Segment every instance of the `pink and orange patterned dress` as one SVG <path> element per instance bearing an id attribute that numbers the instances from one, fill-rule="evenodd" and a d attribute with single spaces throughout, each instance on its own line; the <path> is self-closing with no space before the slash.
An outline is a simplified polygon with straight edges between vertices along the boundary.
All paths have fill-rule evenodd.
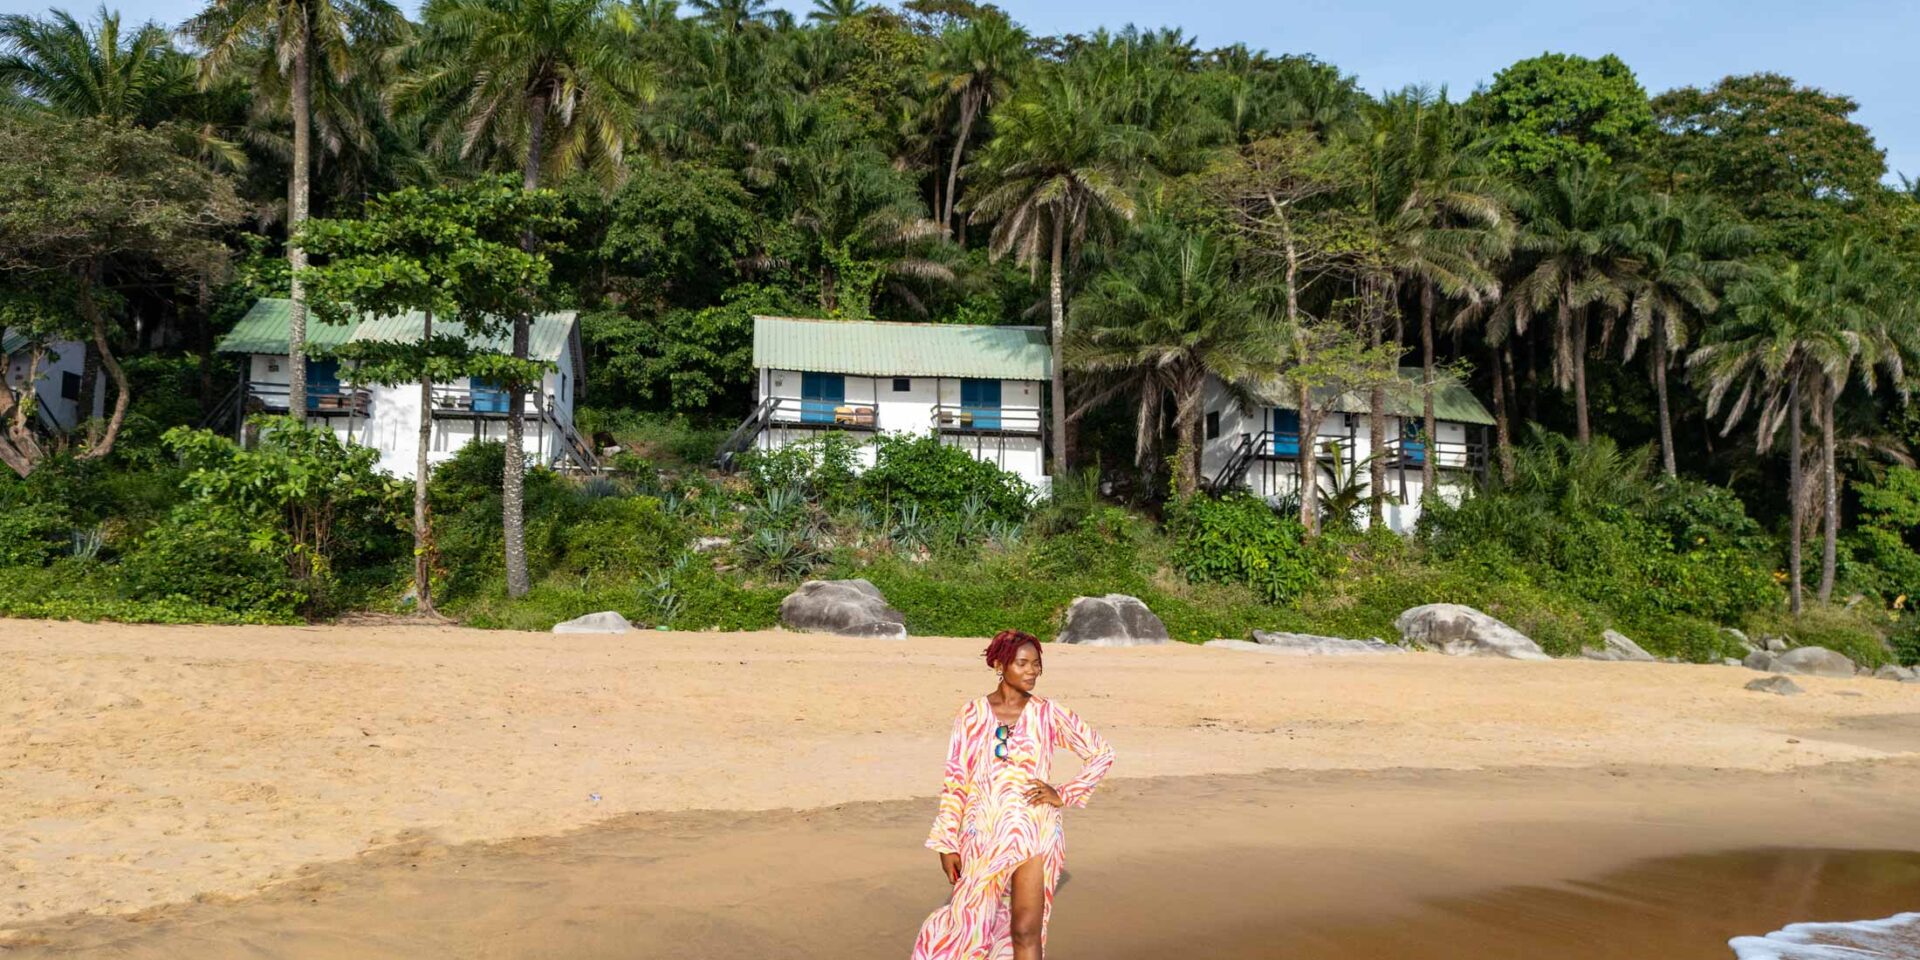
<path id="1" fill-rule="evenodd" d="M 915 942 L 912 960 L 997 960 L 1011 956 L 1011 877 L 1015 869 L 1033 857 L 1043 857 L 1044 893 L 1042 944 L 1056 886 L 1066 859 L 1061 810 L 1047 804 L 1028 804 L 1023 795 L 1033 778 L 1048 782 L 1055 748 L 1069 748 L 1085 761 L 1081 774 L 1056 789 L 1066 806 L 1083 807 L 1116 756 L 1108 743 L 1067 707 L 1037 696 L 1029 699 L 1008 738 L 1008 759 L 994 757 L 994 732 L 999 723 L 986 697 L 967 703 L 955 718 L 938 812 L 926 845 L 935 851 L 961 855 L 961 874 L 948 905 L 936 910 L 924 923 Z"/>

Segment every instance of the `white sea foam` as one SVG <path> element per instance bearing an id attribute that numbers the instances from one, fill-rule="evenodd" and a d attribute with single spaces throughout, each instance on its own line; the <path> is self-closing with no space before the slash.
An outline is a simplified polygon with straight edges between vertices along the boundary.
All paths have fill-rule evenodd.
<path id="1" fill-rule="evenodd" d="M 1764 936 L 1741 936 L 1728 941 L 1738 960 L 1920 960 L 1920 912 L 1910 912 L 1879 920 L 1833 923 L 1797 923 Z"/>

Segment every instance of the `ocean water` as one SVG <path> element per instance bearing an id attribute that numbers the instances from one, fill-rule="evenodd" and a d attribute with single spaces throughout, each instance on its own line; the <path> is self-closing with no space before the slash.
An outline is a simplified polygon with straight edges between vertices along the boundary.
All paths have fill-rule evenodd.
<path id="1" fill-rule="evenodd" d="M 1733 938 L 1729 944 L 1738 960 L 1920 960 L 1920 912 L 1908 912 L 1880 920 L 1828 923 L 1796 923 L 1764 936 L 1745 936 Z"/>

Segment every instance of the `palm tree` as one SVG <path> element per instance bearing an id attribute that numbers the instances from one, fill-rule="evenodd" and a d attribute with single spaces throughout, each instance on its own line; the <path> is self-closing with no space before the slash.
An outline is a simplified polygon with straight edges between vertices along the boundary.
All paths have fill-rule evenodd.
<path id="1" fill-rule="evenodd" d="M 862 0 L 814 0 L 814 9 L 807 14 L 807 19 L 825 26 L 832 26 L 847 22 L 874 11 L 877 7 Z"/>
<path id="2" fill-rule="evenodd" d="M 1387 315 L 1405 284 L 1418 284 L 1424 371 L 1423 408 L 1427 438 L 1434 435 L 1433 385 L 1434 381 L 1433 316 L 1435 293 L 1474 302 L 1493 297 L 1500 289 L 1487 264 L 1505 252 L 1509 241 L 1505 210 L 1497 185 L 1482 169 L 1477 158 L 1459 148 L 1458 116 L 1444 94 L 1412 87 L 1386 97 L 1368 113 L 1366 134 L 1355 147 L 1361 173 L 1357 202 L 1361 236 L 1355 259 L 1369 341 L 1376 348 L 1385 340 Z M 1370 396 L 1371 483 L 1376 491 L 1385 489 L 1385 418 L 1387 385 L 1375 385 Z M 1435 456 L 1423 457 L 1423 490 L 1432 491 Z M 1370 505 L 1373 523 L 1381 520 L 1378 498 Z"/>
<path id="3" fill-rule="evenodd" d="M 1235 281 L 1230 246 L 1210 234 L 1185 232 L 1165 222 L 1153 222 L 1134 235 L 1113 266 L 1096 277 L 1073 305 L 1073 327 L 1066 346 L 1067 361 L 1077 370 L 1100 377 L 1103 386 L 1079 402 L 1083 410 L 1124 391 L 1136 394 L 1136 462 L 1144 464 L 1161 429 L 1162 412 L 1171 401 L 1178 440 L 1177 494 L 1184 497 L 1196 492 L 1204 390 L 1209 374 L 1241 394 L 1278 373 L 1284 345 L 1283 330 L 1253 291 Z"/>
<path id="4" fill-rule="evenodd" d="M 1623 333 L 1623 359 L 1631 362 L 1642 340 L 1651 345 L 1649 372 L 1655 387 L 1663 470 L 1669 478 L 1677 475 L 1667 372 L 1677 356 L 1682 358 L 1690 342 L 1695 319 L 1711 315 L 1720 305 L 1716 291 L 1736 274 L 1740 265 L 1727 254 L 1744 240 L 1745 230 L 1734 223 L 1718 204 L 1705 197 L 1659 193 L 1640 200 L 1633 208 L 1634 234 L 1629 248 L 1637 264 L 1625 278 L 1630 299 L 1630 317 Z"/>
<path id="5" fill-rule="evenodd" d="M 1078 84 L 1056 71 L 1040 76 L 1025 94 L 1008 101 L 994 116 L 995 136 L 977 162 L 985 192 L 970 203 L 972 219 L 994 222 L 988 250 L 995 259 L 1011 252 L 1019 262 L 1036 267 L 1044 254 L 1050 267 L 1050 336 L 1052 343 L 1052 446 L 1056 475 L 1069 468 L 1066 416 L 1068 401 L 1064 382 L 1065 278 L 1067 263 L 1090 231 L 1102 229 L 1113 219 L 1131 220 L 1135 204 L 1123 186 L 1127 167 L 1138 151 L 1137 133 L 1111 122 L 1101 104 Z"/>
<path id="6" fill-rule="evenodd" d="M 186 23 L 182 30 L 206 48 L 201 62 L 203 83 L 222 73 L 259 43 L 268 45 L 274 54 L 265 61 L 286 78 L 293 125 L 292 170 L 288 186 L 287 233 L 293 237 L 308 217 L 311 143 L 313 73 L 316 67 L 337 79 L 346 77 L 353 62 L 350 50 L 356 41 L 379 43 L 399 34 L 406 21 L 388 0 L 213 0 L 207 8 Z M 302 420 L 306 411 L 305 339 L 308 312 L 301 275 L 307 259 L 304 249 L 288 243 L 291 307 L 289 326 L 289 415 Z"/>
<path id="7" fill-rule="evenodd" d="M 1627 275 L 1633 268 L 1633 233 L 1629 198 L 1638 186 L 1637 177 L 1617 178 L 1585 164 L 1569 164 L 1523 199 L 1521 224 L 1515 247 L 1531 255 L 1522 275 L 1508 286 L 1505 323 L 1516 333 L 1524 334 L 1531 318 L 1550 309 L 1555 310 L 1554 367 L 1557 386 L 1574 392 L 1577 438 L 1584 443 L 1591 438 L 1586 372 L 1592 309 L 1597 306 L 1617 315 L 1627 308 Z"/>
<path id="8" fill-rule="evenodd" d="M 977 119 L 1004 98 L 1021 69 L 1031 58 L 1027 32 L 998 11 L 991 11 L 959 28 L 952 28 L 941 35 L 935 54 L 937 65 L 933 80 L 941 99 L 957 103 L 959 118 L 949 165 L 940 220 L 950 231 L 957 229 L 955 216 L 960 168 Z"/>
<path id="9" fill-rule="evenodd" d="M 1876 368 L 1887 367 L 1897 380 L 1902 374 L 1902 352 L 1893 313 L 1881 299 L 1875 279 L 1887 269 L 1860 244 L 1845 239 L 1819 248 L 1811 258 L 1757 271 L 1735 283 L 1726 295 L 1732 318 L 1713 329 L 1709 341 L 1696 350 L 1688 364 L 1699 369 L 1708 386 L 1707 415 L 1715 416 L 1729 395 L 1734 397 L 1724 420 L 1729 431 L 1751 406 L 1757 409 L 1756 446 L 1761 452 L 1771 448 L 1782 426 L 1787 427 L 1789 478 L 1789 566 L 1791 610 L 1797 614 L 1803 609 L 1802 549 L 1808 492 L 1803 473 L 1805 421 L 1811 416 L 1823 430 L 1819 462 L 1826 512 L 1820 599 L 1830 597 L 1837 549 L 1838 505 L 1833 408 L 1843 387 L 1857 374 L 1864 388 L 1874 389 Z"/>
<path id="10" fill-rule="evenodd" d="M 64 10 L 53 10 L 45 20 L 18 14 L 0 16 L 0 88 L 13 88 L 33 103 L 67 116 L 150 127 L 170 120 L 181 104 L 195 93 L 190 58 L 172 48 L 168 31 L 150 22 L 124 34 L 120 14 L 101 8 L 94 22 L 84 25 Z"/>
<path id="11" fill-rule="evenodd" d="M 399 100 L 425 107 L 440 129 L 439 139 L 468 158 L 480 150 L 504 156 L 519 147 L 523 189 L 538 189 L 543 169 L 560 171 L 589 166 L 615 177 L 628 138 L 637 127 L 636 106 L 653 94 L 649 66 L 626 47 L 633 23 L 628 8 L 615 0 L 430 0 L 423 12 L 424 36 L 415 52 L 415 70 L 395 87 Z M 503 526 L 509 596 L 523 596 L 530 588 L 524 533 L 524 392 L 520 384 L 509 384 L 503 496 Z M 511 352 L 519 361 L 528 358 L 531 317 L 515 316 Z M 550 138 L 547 124 L 558 125 Z"/>

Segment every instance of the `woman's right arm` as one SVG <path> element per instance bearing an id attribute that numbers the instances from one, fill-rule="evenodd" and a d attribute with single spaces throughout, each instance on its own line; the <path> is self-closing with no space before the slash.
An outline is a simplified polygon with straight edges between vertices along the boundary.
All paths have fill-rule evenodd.
<path id="1" fill-rule="evenodd" d="M 944 855 L 959 853 L 964 812 L 972 780 L 972 751 L 967 749 L 970 739 L 968 735 L 969 708 L 964 706 L 955 719 L 950 740 L 938 810 L 925 846 Z"/>

